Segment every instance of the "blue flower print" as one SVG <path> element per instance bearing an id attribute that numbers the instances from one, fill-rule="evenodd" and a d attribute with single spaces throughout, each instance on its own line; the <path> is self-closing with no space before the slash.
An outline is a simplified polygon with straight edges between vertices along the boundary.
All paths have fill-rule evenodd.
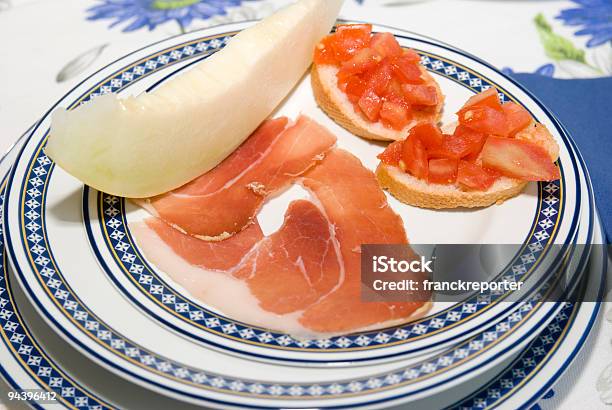
<path id="1" fill-rule="evenodd" d="M 583 27 L 574 34 L 578 35 L 586 35 L 591 36 L 587 43 L 587 47 L 594 47 L 603 44 L 612 40 L 612 0 L 571 0 L 579 6 L 571 9 L 562 10 L 557 19 L 563 20 L 565 25 L 574 26 L 581 26 Z"/>
<path id="2" fill-rule="evenodd" d="M 125 23 L 124 32 L 129 32 L 145 27 L 152 31 L 158 25 L 171 21 L 176 21 L 183 31 L 195 19 L 207 19 L 215 16 L 227 14 L 227 7 L 238 6 L 244 1 L 251 0 L 99 0 L 100 3 L 86 10 L 91 13 L 87 18 L 88 20 L 111 19 L 115 20 L 110 27 Z"/>

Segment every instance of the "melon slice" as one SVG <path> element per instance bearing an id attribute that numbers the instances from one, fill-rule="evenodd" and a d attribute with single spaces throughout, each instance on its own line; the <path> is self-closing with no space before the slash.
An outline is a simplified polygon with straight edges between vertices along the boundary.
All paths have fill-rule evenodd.
<path id="1" fill-rule="evenodd" d="M 299 81 L 310 64 L 315 45 L 333 26 L 343 0 L 301 0 L 236 35 L 225 48 L 195 66 L 189 71 L 168 81 L 152 92 L 121 99 L 112 94 L 104 95 L 71 111 L 60 109 L 53 113 L 50 136 L 45 149 L 46 154 L 65 170 L 83 182 L 99 190 L 115 195 L 134 198 L 150 197 L 175 189 L 213 168 L 238 147 L 279 104 Z"/>

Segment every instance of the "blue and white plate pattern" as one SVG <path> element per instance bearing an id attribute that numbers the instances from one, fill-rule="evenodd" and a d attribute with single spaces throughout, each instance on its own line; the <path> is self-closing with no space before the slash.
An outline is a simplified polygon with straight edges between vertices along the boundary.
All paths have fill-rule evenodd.
<path id="1" fill-rule="evenodd" d="M 112 409 L 113 406 L 81 384 L 64 369 L 55 362 L 54 358 L 47 353 L 44 348 L 45 342 L 36 338 L 22 316 L 17 306 L 12 287 L 16 283 L 9 278 L 2 225 L 0 221 L 0 341 L 0 375 L 11 389 L 15 390 L 32 389 L 42 389 L 56 394 L 54 408 L 60 407 L 64 408 L 98 410 Z M 0 184 L 0 205 L 4 203 L 4 195 L 8 172 L 20 146 L 21 139 L 0 160 L 0 174 L 2 178 Z M 42 408 L 40 404 L 33 404 L 33 408 Z M 8 399 L 4 396 L 3 401 Z"/>
<path id="2" fill-rule="evenodd" d="M 46 320 L 71 344 L 99 363 L 122 376 L 183 400 L 222 406 L 295 407 L 353 406 L 414 400 L 474 377 L 515 352 L 548 323 L 562 306 L 554 303 L 540 303 L 542 294 L 536 291 L 525 302 L 518 304 L 462 343 L 418 360 L 401 358 L 375 367 L 327 368 L 325 381 L 317 368 L 295 368 L 251 361 L 221 354 L 181 337 L 150 321 L 153 309 L 160 309 L 141 292 L 129 292 L 130 299 L 122 297 L 111 283 L 88 248 L 86 228 L 81 219 L 82 185 L 53 164 L 42 152 L 50 121 L 47 114 L 29 137 L 10 176 L 4 215 L 9 253 L 18 278 L 26 294 Z M 180 58 L 186 49 L 192 57 L 197 49 L 207 50 L 212 42 L 224 42 L 230 33 L 245 26 L 237 25 L 187 35 L 148 47 L 112 64 L 81 84 L 59 103 L 66 106 L 95 94 L 113 91 L 130 84 L 130 92 L 141 92 L 171 73 L 157 66 L 180 68 L 192 60 Z M 558 243 L 590 241 L 590 230 L 577 228 L 591 225 L 588 195 L 583 199 L 580 192 L 587 192 L 587 184 L 571 147 L 564 144 L 561 160 L 564 172 L 562 209 L 540 221 L 546 227 L 551 218 L 561 218 L 553 230 L 534 237 L 540 243 L 555 235 Z M 494 78 L 501 91 L 526 102 L 537 118 L 556 131 L 561 142 L 568 144 L 568 138 L 552 117 L 522 90 L 485 64 L 456 50 L 414 36 L 405 40 L 408 45 L 447 55 L 448 59 L 464 66 L 477 67 L 484 78 Z M 557 190 L 552 185 L 542 201 L 550 208 L 560 201 L 555 198 Z M 366 142 L 350 138 L 351 151 L 359 153 L 370 149 Z M 536 209 L 534 198 L 524 197 L 517 199 L 521 212 L 515 216 L 519 227 L 525 201 Z M 528 227 L 550 229 L 533 223 L 533 213 L 523 224 Z M 572 276 L 582 273 L 580 265 L 565 273 Z M 499 220 L 483 212 L 489 226 Z M 326 119 L 322 114 L 307 112 L 322 122 Z M 143 306 L 136 306 L 131 298 L 143 299 Z M 474 304 L 466 304 L 464 309 L 478 309 Z M 221 347 L 234 348 L 227 339 Z M 587 255 L 578 255 L 576 260 L 584 262 Z M 420 219 L 431 220 L 433 216 L 419 215 Z M 493 207 L 489 212 L 500 212 L 501 207 Z M 413 226 L 413 240 L 419 229 Z M 520 232 L 522 241 L 528 229 Z M 354 344 L 349 339 L 345 349 Z M 182 325 L 192 325 L 176 319 Z"/>

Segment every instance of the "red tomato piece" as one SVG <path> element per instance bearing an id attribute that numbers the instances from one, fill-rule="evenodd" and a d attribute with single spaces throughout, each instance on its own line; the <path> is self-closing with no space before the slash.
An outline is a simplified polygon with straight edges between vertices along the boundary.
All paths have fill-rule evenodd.
<path id="1" fill-rule="evenodd" d="M 411 105 L 406 101 L 403 95 L 401 88 L 401 84 L 396 78 L 392 77 L 389 82 L 385 91 L 383 95 L 386 99 L 389 99 L 397 102 L 401 102 L 408 107 Z"/>
<path id="2" fill-rule="evenodd" d="M 434 106 L 438 104 L 438 94 L 436 88 L 432 86 L 409 84 L 402 84 L 402 90 L 404 95 L 408 102 L 415 105 Z"/>
<path id="3" fill-rule="evenodd" d="M 487 139 L 482 152 L 482 156 L 483 166 L 489 168 L 496 170 L 507 176 L 528 181 L 546 181 L 555 180 L 560 178 L 560 172 L 558 168 L 551 160 L 550 156 L 544 148 L 529 142 L 516 139 L 496 137 L 491 136 Z"/>
<path id="4" fill-rule="evenodd" d="M 381 56 L 385 57 L 389 57 L 398 56 L 402 54 L 402 49 L 401 47 L 395 38 L 392 33 L 377 33 L 372 36 L 370 44 L 370 47 L 377 51 Z"/>
<path id="5" fill-rule="evenodd" d="M 390 63 L 386 58 L 376 66 L 376 67 L 364 75 L 366 79 L 368 87 L 374 90 L 377 94 L 381 96 L 385 93 L 392 78 L 393 74 Z"/>
<path id="6" fill-rule="evenodd" d="M 497 179 L 496 175 L 471 162 L 460 160 L 458 165 L 457 182 L 458 184 L 467 189 L 484 191 L 490 188 Z"/>
<path id="7" fill-rule="evenodd" d="M 377 122 L 379 118 L 379 114 L 382 106 L 382 100 L 372 89 L 368 89 L 360 98 L 357 104 L 363 113 L 369 121 L 373 122 Z"/>
<path id="8" fill-rule="evenodd" d="M 509 102 L 502 105 L 503 111 L 506 116 L 506 118 L 508 125 L 508 136 L 514 136 L 518 132 L 524 129 L 531 124 L 533 120 L 531 114 L 523 107 L 513 102 Z"/>
<path id="9" fill-rule="evenodd" d="M 445 138 L 439 128 L 435 125 L 431 123 L 424 122 L 416 125 L 410 131 L 409 136 L 420 139 L 427 150 L 432 150 L 441 147 L 445 139 Z"/>
<path id="10" fill-rule="evenodd" d="M 366 82 L 358 76 L 351 76 L 347 81 L 344 87 L 344 91 L 349 99 L 353 103 L 357 103 L 363 94 L 366 92 L 367 86 Z"/>
<path id="11" fill-rule="evenodd" d="M 409 104 L 406 99 L 405 99 L 401 88 L 401 84 L 396 78 L 392 78 L 389 82 L 385 94 L 385 96 L 392 96 L 393 99 L 401 99 L 405 104 L 409 105 Z"/>
<path id="12" fill-rule="evenodd" d="M 481 133 L 492 135 L 507 136 L 509 132 L 509 127 L 504 112 L 485 106 L 473 106 L 458 113 L 459 123 Z"/>
<path id="13" fill-rule="evenodd" d="M 479 156 L 486 141 L 486 135 L 473 130 L 463 125 L 459 124 L 454 131 L 453 135 L 460 137 L 464 142 L 467 151 L 470 151 L 465 155 L 465 159 L 469 161 L 474 161 Z"/>
<path id="14" fill-rule="evenodd" d="M 482 167 L 483 170 L 488 174 L 496 179 L 502 177 L 503 175 L 502 173 L 497 170 L 496 170 L 483 166 L 481 162 L 481 164 L 476 163 L 472 161 L 475 165 Z"/>
<path id="15" fill-rule="evenodd" d="M 502 110 L 502 105 L 499 99 L 498 91 L 494 88 L 490 88 L 483 92 L 473 96 L 468 99 L 468 100 L 460 110 L 459 113 L 473 107 L 488 107 L 500 111 Z"/>
<path id="16" fill-rule="evenodd" d="M 407 109 L 401 104 L 396 102 L 390 101 L 384 101 L 381 109 L 379 115 L 384 124 L 396 130 L 402 130 L 410 121 L 410 117 Z"/>
<path id="17" fill-rule="evenodd" d="M 441 159 L 430 159 L 428 165 L 428 182 L 438 184 L 454 184 L 457 178 L 458 164 L 458 160 L 454 159 L 443 158 Z"/>
<path id="18" fill-rule="evenodd" d="M 400 82 L 405 83 L 419 84 L 423 83 L 421 76 L 420 66 L 412 60 L 409 55 L 404 55 L 396 57 L 389 57 L 391 66 L 396 77 Z"/>
<path id="19" fill-rule="evenodd" d="M 420 63 L 421 59 L 418 53 L 415 51 L 411 49 L 403 49 L 403 57 L 406 61 L 411 62 L 418 64 Z"/>
<path id="20" fill-rule="evenodd" d="M 342 64 L 337 76 L 339 80 L 340 80 L 349 76 L 363 73 L 376 67 L 381 60 L 380 55 L 375 51 L 369 48 L 365 48 L 360 50 L 350 59 Z"/>
<path id="21" fill-rule="evenodd" d="M 403 145 L 404 141 L 400 139 L 399 141 L 395 141 L 387 146 L 385 150 L 376 157 L 381 160 L 381 162 L 388 165 L 392 165 L 397 166 L 399 162 L 402 158 L 403 149 Z"/>
<path id="22" fill-rule="evenodd" d="M 406 115 L 405 124 L 400 128 L 395 129 L 400 129 L 405 127 L 413 118 L 413 114 L 411 105 L 406 101 L 401 93 L 397 93 L 392 85 L 390 85 L 383 96 L 383 101 L 387 101 L 399 106 L 403 108 L 402 112 Z M 383 120 L 384 125 L 394 128 L 394 126 L 387 121 Z M 399 124 L 396 124 L 396 127 L 399 127 Z M 404 123 L 404 119 L 400 122 Z"/>
<path id="23" fill-rule="evenodd" d="M 372 32 L 372 24 L 356 23 L 358 24 L 343 24 L 337 25 L 336 30 L 336 34 L 344 34 L 349 33 L 355 36 L 360 36 L 364 38 L 369 40 Z"/>
<path id="24" fill-rule="evenodd" d="M 360 50 L 369 47 L 372 26 L 368 24 L 355 24 L 353 25 L 339 25 L 334 35 L 331 44 L 337 60 L 343 62 L 350 59 Z"/>
<path id="25" fill-rule="evenodd" d="M 443 158 L 462 159 L 473 155 L 477 156 L 481 151 L 486 139 L 485 135 L 469 130 L 460 129 L 460 131 L 445 137 L 442 144 L 439 148 L 433 149 L 428 152 L 430 158 Z"/>
<path id="26" fill-rule="evenodd" d="M 328 35 L 319 42 L 315 47 L 314 56 L 313 61 L 314 59 L 315 64 L 321 64 L 336 65 L 337 61 L 335 53 L 331 43 L 334 42 L 333 35 Z"/>
<path id="27" fill-rule="evenodd" d="M 406 171 L 417 178 L 427 180 L 428 172 L 428 162 L 426 149 L 420 139 L 411 137 L 409 136 L 403 143 L 402 157 L 400 166 L 403 164 Z"/>

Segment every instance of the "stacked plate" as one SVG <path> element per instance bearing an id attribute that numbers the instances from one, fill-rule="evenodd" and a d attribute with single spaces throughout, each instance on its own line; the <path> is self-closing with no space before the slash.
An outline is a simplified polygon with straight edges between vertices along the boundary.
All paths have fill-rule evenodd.
<path id="1" fill-rule="evenodd" d="M 551 130 L 561 146 L 561 181 L 529 185 L 526 193 L 499 206 L 471 212 L 435 212 L 408 207 L 390 198 L 391 207 L 403 217 L 412 243 L 470 243 L 521 244 L 505 268 L 493 275 L 494 280 L 525 282 L 520 298 L 503 292 L 472 296 L 459 303 L 436 303 L 426 317 L 395 327 L 309 341 L 237 321 L 195 299 L 144 258 L 129 228 L 143 214 L 126 200 L 90 189 L 54 165 L 43 151 L 49 130 L 52 107 L 0 164 L 5 177 L 2 187 L 3 224 L 0 314 L 2 374 L 12 389 L 43 389 L 54 392 L 56 400 L 66 407 L 188 407 L 192 405 L 225 408 L 386 408 L 410 403 L 415 408 L 522 406 L 536 402 L 561 375 L 583 344 L 597 316 L 600 304 L 545 301 L 552 282 L 562 275 L 574 294 L 601 292 L 606 259 L 600 248 L 588 246 L 602 241 L 587 170 L 570 137 L 547 109 L 517 84 L 474 56 L 428 38 L 387 27 L 374 29 L 393 32 L 402 45 L 419 51 L 424 66 L 436 77 L 447 97 L 445 123 L 469 96 L 495 85 L 505 99 L 519 102 Z M 71 108 L 107 92 L 130 95 L 153 89 L 169 78 L 222 48 L 237 32 L 253 23 L 242 23 L 190 33 L 155 44 L 122 58 L 84 81 L 56 105 Z M 337 134 L 340 146 L 360 157 L 365 166 L 373 168 L 381 146 L 353 137 L 317 110 L 307 77 L 277 112 L 292 117 L 305 112 Z M 260 221 L 272 218 L 298 193 L 289 192 L 262 210 Z"/>

